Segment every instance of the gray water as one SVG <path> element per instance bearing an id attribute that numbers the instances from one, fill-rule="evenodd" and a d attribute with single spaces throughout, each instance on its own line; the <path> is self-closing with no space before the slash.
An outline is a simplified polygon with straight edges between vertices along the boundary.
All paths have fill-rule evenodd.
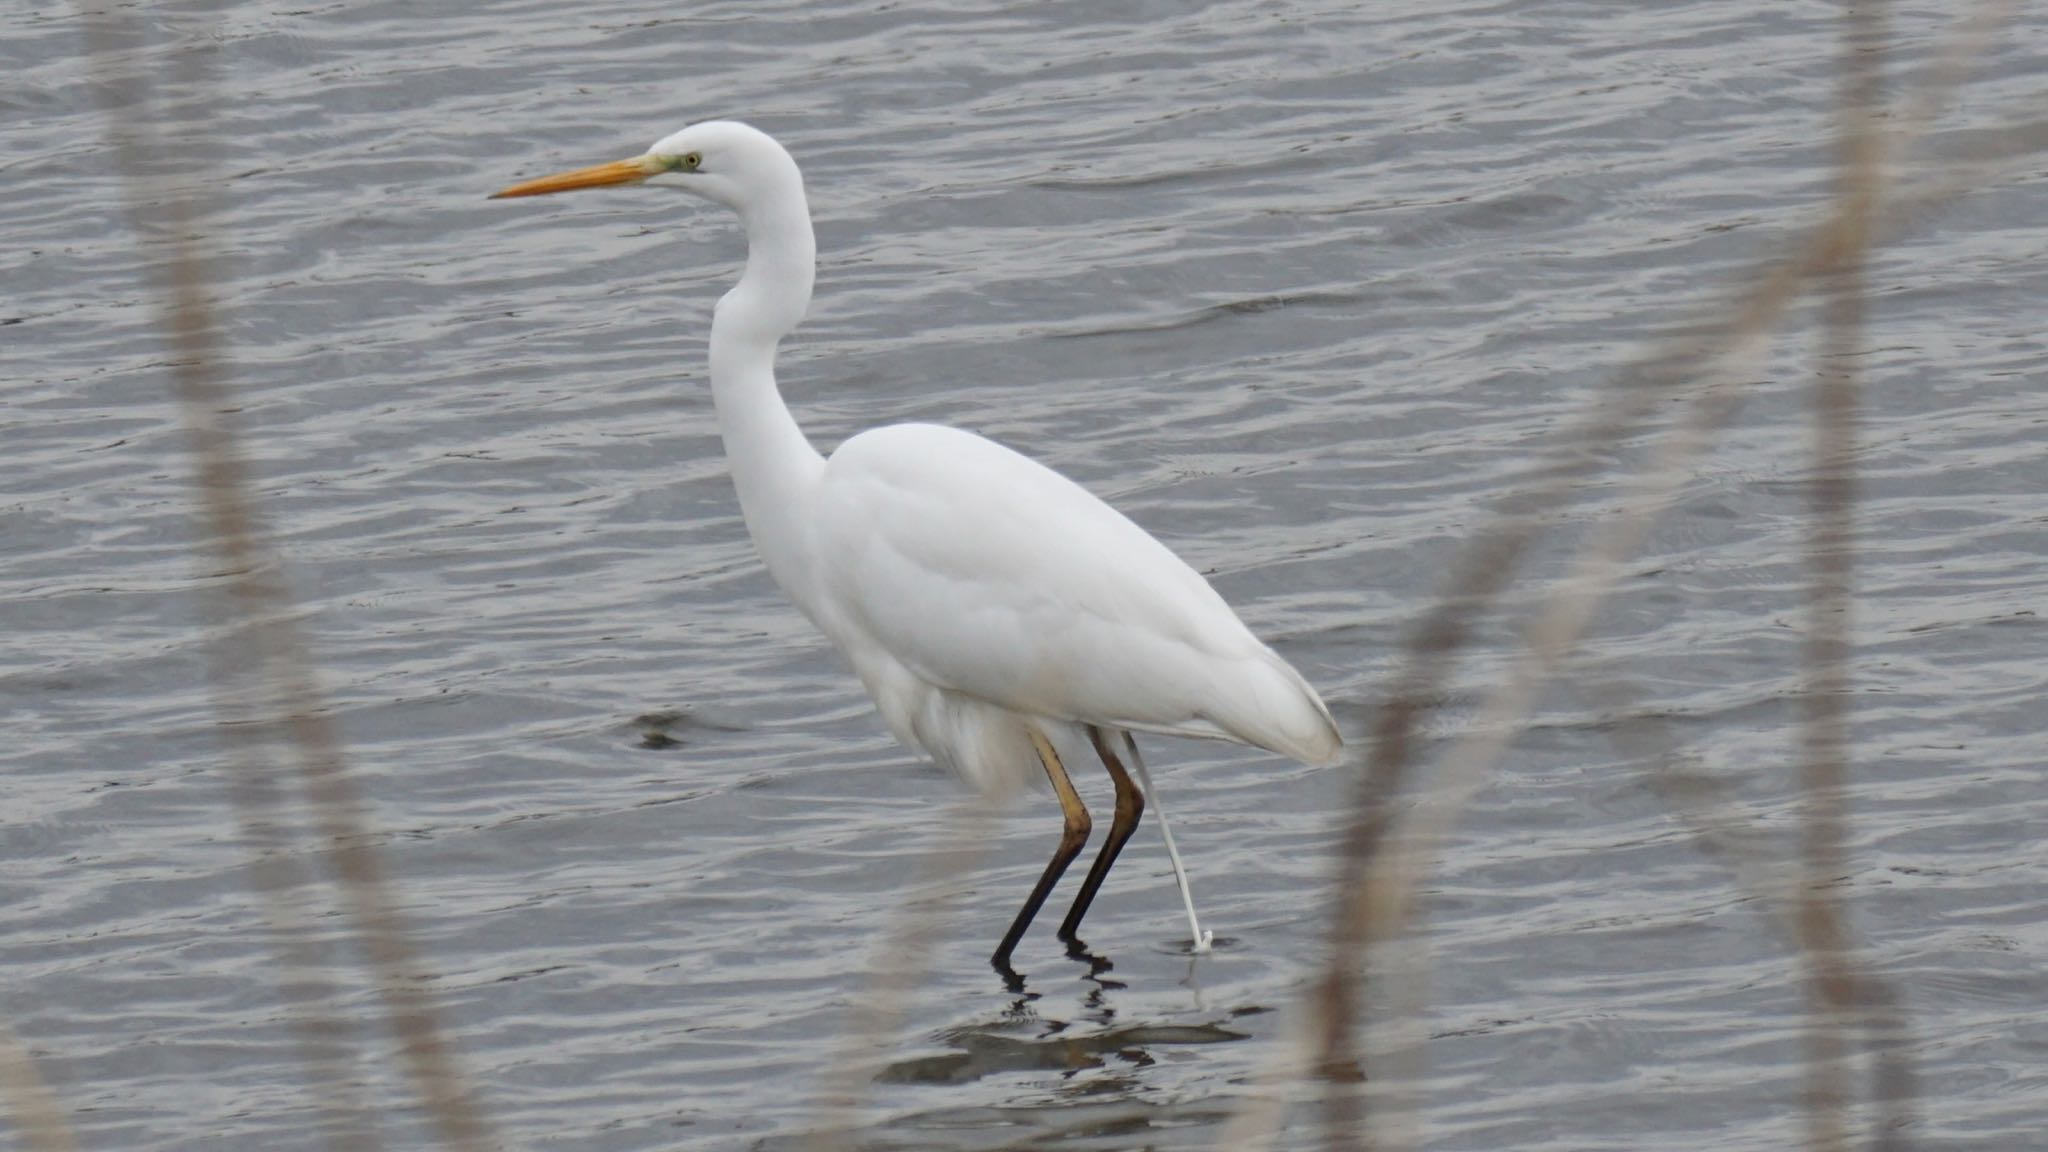
<path id="1" fill-rule="evenodd" d="M 524 1148 L 782 1147 L 802 1126 L 865 969 L 960 791 L 892 743 L 841 664 L 767 581 L 738 520 L 703 379 L 707 315 L 743 250 L 719 211 L 655 187 L 494 204 L 482 197 L 512 180 L 629 155 L 691 119 L 741 115 L 781 137 L 806 167 L 822 252 L 816 305 L 784 356 L 784 392 L 821 447 L 881 421 L 944 420 L 1008 442 L 1092 486 L 1194 562 L 1359 732 L 1414 622 L 1491 501 L 1525 487 L 1537 450 L 1630 354 L 1781 247 L 1828 193 L 1837 11 L 1831 4 L 1279 3 L 942 5 L 494 3 L 429 18 L 407 4 L 230 5 L 218 22 L 149 5 L 149 44 L 119 66 L 164 81 L 162 47 L 198 35 L 219 78 L 221 298 L 257 485 L 440 1005 L 492 1116 Z M 322 1140 L 297 1067 L 206 692 L 209 571 L 159 330 L 75 17 L 65 7 L 0 16 L 0 337 L 6 393 L 0 487 L 7 763 L 0 819 L 0 1014 L 29 1042 L 90 1149 L 316 1148 Z M 2048 199 L 2038 158 L 1875 258 L 1867 379 L 1849 902 L 1871 959 L 1911 1008 L 1927 1147 L 2030 1148 L 2048 1126 L 2048 794 L 2039 769 L 2048 521 Z M 1467 814 L 1426 889 L 1431 1148 L 1780 1148 L 1799 1137 L 1801 971 L 1767 915 L 1669 812 L 1596 694 L 1556 691 Z M 1085 933 L 1113 973 L 1065 958 L 1044 922 L 1017 953 L 1027 993 L 1009 993 L 984 961 L 1058 833 L 1045 796 L 1007 815 L 927 962 L 870 1114 L 876 1147 L 1202 1147 L 1265 1062 L 1321 948 L 1334 821 L 1348 777 L 1216 744 L 1148 744 L 1220 951 L 1193 960 L 1157 833 L 1141 830 Z M 1713 773 L 1781 859 L 1793 842 L 1809 325 L 1803 316 L 1602 617 L 1588 652 Z M 2006 32 L 1936 139 L 1957 146 L 2038 103 L 2048 32 L 2036 13 Z M 1511 650 L 1513 616 L 1483 632 L 1424 749 L 1460 732 Z M 362 1069 L 394 1146 L 427 1139 L 374 1027 Z M 1623 489 L 1605 485 L 1559 520 L 1533 575 L 1544 578 Z M 1905 62 L 1927 62 L 1944 5 L 1898 15 Z M 350 1013 L 375 1020 L 377 1003 L 343 953 Z"/>

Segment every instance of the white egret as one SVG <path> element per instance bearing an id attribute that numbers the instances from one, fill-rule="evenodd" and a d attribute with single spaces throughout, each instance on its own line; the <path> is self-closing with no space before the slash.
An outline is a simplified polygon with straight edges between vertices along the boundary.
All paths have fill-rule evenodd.
<path id="1" fill-rule="evenodd" d="M 997 792 L 1043 772 L 1063 808 L 1064 826 L 1058 848 L 991 959 L 999 970 L 1091 830 L 1091 820 L 1054 745 L 1091 743 L 1115 784 L 1113 825 L 1058 935 L 1072 945 L 1083 916 L 1150 799 L 1159 817 L 1198 952 L 1208 948 L 1163 811 L 1131 734 L 1136 731 L 1237 741 L 1316 765 L 1334 760 L 1342 742 L 1325 706 L 1305 679 L 1249 631 L 1206 580 L 1145 531 L 1071 480 L 1007 448 L 964 431 L 928 424 L 901 424 L 862 432 L 825 457 L 812 448 L 780 396 L 773 370 L 778 343 L 802 319 L 813 292 L 815 242 L 800 169 L 775 139 L 743 123 L 710 120 L 666 136 L 642 156 L 519 183 L 493 197 L 528 196 L 660 178 L 737 211 L 746 229 L 749 256 L 737 284 L 715 306 L 709 339 L 710 388 L 744 520 L 770 576 L 848 659 L 895 736 L 973 784 Z"/>

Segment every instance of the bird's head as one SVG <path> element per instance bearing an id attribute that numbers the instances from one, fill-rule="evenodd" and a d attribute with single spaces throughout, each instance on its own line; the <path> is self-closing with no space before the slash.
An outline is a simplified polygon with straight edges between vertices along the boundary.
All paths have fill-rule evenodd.
<path id="1" fill-rule="evenodd" d="M 791 188 L 801 193 L 801 179 L 795 164 L 783 147 L 767 134 L 739 121 L 705 121 L 682 129 L 656 142 L 645 154 L 633 158 L 564 172 L 513 185 L 494 194 L 492 198 L 524 197 L 595 187 L 659 180 L 719 202 L 746 214 L 750 207 Z"/>

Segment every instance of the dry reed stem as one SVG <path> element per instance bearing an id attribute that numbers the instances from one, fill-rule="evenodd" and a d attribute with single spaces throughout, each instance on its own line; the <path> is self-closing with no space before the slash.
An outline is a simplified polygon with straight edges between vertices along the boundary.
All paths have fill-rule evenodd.
<path id="1" fill-rule="evenodd" d="M 925 856 L 912 887 L 915 894 L 898 906 L 893 921 L 869 963 L 863 998 L 855 1005 L 836 1053 L 826 1069 L 815 1109 L 818 1120 L 806 1139 L 806 1146 L 819 1152 L 847 1147 L 851 1135 L 859 1125 L 861 1101 L 877 1070 L 884 1066 L 911 994 L 926 972 L 929 957 L 936 949 L 948 906 L 957 899 L 992 840 L 992 825 L 1000 799 L 976 797 L 957 802 L 943 821 L 949 833 Z"/>
<path id="2" fill-rule="evenodd" d="M 1693 471 L 1742 399 L 1752 359 L 1763 350 L 1761 333 L 1730 352 L 1731 360 L 1691 398 L 1681 420 L 1653 451 L 1647 474 L 1621 510 L 1596 527 L 1569 574 L 1558 581 L 1524 635 L 1524 642 L 1503 685 L 1487 701 L 1465 736 L 1455 742 L 1433 769 L 1429 791 L 1417 797 L 1367 867 L 1363 888 L 1370 895 L 1365 905 L 1367 940 L 1390 943 L 1404 931 L 1413 912 L 1414 894 L 1454 824 L 1522 728 L 1542 692 L 1558 672 L 1658 518 Z"/>
<path id="3" fill-rule="evenodd" d="M 233 410 L 222 366 L 220 335 L 208 286 L 207 228 L 216 214 L 201 191 L 221 183 L 200 140 L 178 141 L 155 131 L 144 99 L 117 100 L 121 78 L 110 69 L 118 37 L 112 16 L 88 7 L 86 17 L 130 217 L 147 246 L 148 162 L 160 159 L 184 160 L 183 180 L 158 190 L 171 227 L 163 244 L 160 324 L 173 342 L 172 386 L 196 467 L 208 546 L 227 582 L 225 610 L 234 621 L 215 657 L 216 692 L 237 785 L 230 790 L 258 852 L 253 869 L 290 976 L 322 991 L 308 929 L 292 904 L 276 839 L 281 804 L 275 783 L 243 739 L 245 719 L 276 727 L 285 737 L 315 823 L 324 837 L 341 897 L 400 1045 L 408 1073 L 444 1143 L 471 1152 L 498 1146 L 439 1024 L 374 850 L 361 802 L 335 735 L 273 550 L 259 526 L 244 456 L 225 416 Z M 292 1027 L 301 1053 L 334 1097 L 314 1093 L 337 1126 L 329 1142 L 349 1149 L 375 1146 L 345 1069 L 344 1025 L 337 1016 L 298 999 Z M 188 47 L 172 60 L 187 92 L 203 96 L 209 88 L 198 50 Z M 245 667 L 246 698 L 220 673 Z M 247 702 L 248 717 L 237 716 L 236 702 Z"/>
<path id="4" fill-rule="evenodd" d="M 1359 1062 L 1355 1047 L 1356 987 L 1361 981 L 1359 962 L 1367 944 L 1404 924 L 1412 873 L 1408 846 L 1388 859 L 1385 850 L 1401 817 L 1394 804 L 1404 781 L 1417 722 L 1432 705 L 1472 619 L 1504 587 L 1544 512 L 1561 505 L 1596 457 L 1590 436 L 1604 432 L 1615 441 L 1627 435 L 1655 399 L 1682 388 L 1691 361 L 1712 361 L 1759 343 L 1792 300 L 1814 259 L 1788 261 L 1769 272 L 1715 336 L 1682 339 L 1632 368 L 1637 384 L 1595 411 L 1557 453 L 1543 487 L 1501 512 L 1484 528 L 1453 575 L 1453 590 L 1439 601 L 1404 650 L 1408 667 L 1376 722 L 1344 841 L 1328 966 L 1311 993 L 1319 1002 L 1319 1071 L 1331 1087 L 1326 1093 L 1328 1147 L 1358 1147 L 1361 1116 L 1354 1093 L 1341 1088 Z M 1523 712 L 1597 607 L 1597 589 L 1610 582 L 1616 559 L 1593 553 L 1583 558 L 1528 634 L 1533 647 L 1521 657 L 1510 681 L 1486 705 L 1475 736 L 1447 777 L 1455 784 L 1434 820 L 1446 828 L 1483 778 L 1488 750 L 1504 748 Z M 1655 501 L 1596 534 L 1597 548 L 1629 547 L 1646 529 Z M 1824 228 L 1812 247 L 1824 248 L 1832 236 Z M 1695 403 L 1695 414 L 1712 409 Z"/>
<path id="5" fill-rule="evenodd" d="M 1649 785 L 1694 836 L 1704 853 L 1730 870 L 1736 889 L 1771 912 L 1770 923 L 1795 956 L 1802 951 L 1803 869 L 1795 858 L 1788 866 L 1771 864 L 1776 855 L 1756 821 L 1747 821 L 1715 793 L 1719 782 L 1685 754 L 1653 718 L 1637 709 L 1635 693 L 1611 679 L 1592 684 L 1581 681 L 1609 709 L 1626 717 L 1610 729 L 1610 737 L 1629 759 L 1650 763 Z M 1849 953 L 1845 956 L 1854 983 L 1872 1071 L 1871 1088 L 1877 1115 L 1872 1147 L 1881 1150 L 1900 1148 L 1913 1115 L 1917 1089 L 1912 1057 L 1912 1038 L 1900 1000 L 1889 981 Z"/>
<path id="6" fill-rule="evenodd" d="M 6 1103 L 6 1112 L 32 1152 L 77 1152 L 79 1145 L 66 1120 L 62 1106 L 41 1075 L 33 1055 L 5 1023 L 0 1021 L 0 1100 Z"/>
<path id="7" fill-rule="evenodd" d="M 1276 1056 L 1251 1077 L 1250 1091 L 1230 1113 L 1213 1147 L 1234 1152 L 1269 1152 L 1283 1126 L 1292 1093 L 1316 1071 L 1312 1063 L 1320 1028 L 1310 1019 L 1311 999 L 1304 996 L 1289 1007 L 1273 1050 Z"/>
<path id="8" fill-rule="evenodd" d="M 1854 1009 L 1859 997 L 1844 915 L 1833 888 L 1850 870 L 1844 847 L 1853 594 L 1856 420 L 1865 310 L 1864 270 L 1873 217 L 1881 195 L 1884 139 L 1876 121 L 1882 95 L 1886 11 L 1882 0 L 1849 0 L 1842 35 L 1837 190 L 1846 232 L 1833 264 L 1823 272 L 1822 337 L 1814 388 L 1812 523 L 1808 549 L 1810 611 L 1804 648 L 1801 860 L 1804 870 L 1797 916 L 1801 958 L 1808 971 L 1805 1085 L 1807 1143 L 1812 1152 L 1847 1152 L 1849 1087 L 1845 1034 L 1858 1023 Z"/>
<path id="9" fill-rule="evenodd" d="M 1758 820 L 1746 820 L 1722 793 L 1722 782 L 1682 748 L 1656 716 L 1643 711 L 1636 692 L 1614 678 L 1596 678 L 1582 671 L 1578 683 L 1587 698 L 1620 717 L 1608 729 L 1608 736 L 1625 759 L 1649 765 L 1645 782 L 1691 835 L 1702 854 L 1728 868 L 1739 895 L 1769 911 L 1772 926 L 1789 948 L 1797 949 L 1797 873 L 1776 860 Z"/>
<path id="10" fill-rule="evenodd" d="M 1385 924 L 1390 895 L 1364 882 L 1369 863 L 1387 841 L 1395 815 L 1390 802 L 1401 792 L 1417 722 L 1430 708 L 1471 620 L 1504 586 L 1543 513 L 1561 505 L 1597 458 L 1596 449 L 1629 434 L 1653 402 L 1681 388 L 1693 363 L 1704 364 L 1767 333 L 1811 278 L 1832 265 L 1847 244 L 1874 242 L 1867 217 L 1858 228 L 1838 203 L 1792 258 L 1772 264 L 1721 308 L 1726 318 L 1697 335 L 1669 340 L 1625 369 L 1593 412 L 1559 440 L 1531 492 L 1502 502 L 1453 570 L 1450 587 L 1403 646 L 1404 666 L 1373 730 L 1343 839 L 1328 968 L 1313 988 L 1316 1057 L 1309 1062 L 1327 1082 L 1327 1142 L 1333 1147 L 1351 1147 L 1363 1139 L 1355 1096 L 1336 1087 L 1356 1064 L 1354 1036 L 1360 956 L 1376 924 Z M 1933 120 L 1962 76 L 1967 53 L 1979 49 L 2010 5 L 1998 3 L 1982 5 L 1952 38 L 1907 116 L 1891 133 L 1894 156 L 1905 152 Z M 1990 169 L 2012 152 L 2006 148 L 1912 196 L 1902 196 L 1883 221 L 1892 234 L 1990 175 Z M 2011 145 L 2041 139 L 2044 125 L 2037 120 L 2016 122 L 2004 136 Z"/>
<path id="11" fill-rule="evenodd" d="M 1591 450 L 1576 454 L 1589 432 L 1605 428 L 1618 438 L 1630 428 L 1627 418 L 1642 410 L 1627 391 L 1562 438 L 1538 489 L 1499 505 L 1451 576 L 1452 583 L 1403 646 L 1405 666 L 1375 724 L 1363 771 L 1359 772 L 1339 857 L 1345 872 L 1335 891 L 1353 893 L 1359 882 L 1348 871 L 1378 851 L 1396 814 L 1390 810 L 1405 775 L 1416 723 L 1432 709 L 1453 653 L 1473 619 L 1505 582 L 1509 565 L 1518 559 L 1544 509 L 1562 502 L 1573 480 L 1585 471 L 1574 459 L 1593 460 Z M 1282 1050 L 1253 1080 L 1257 1087 L 1226 1126 L 1224 1148 L 1270 1148 L 1285 1114 L 1271 1096 L 1287 1068 L 1342 1078 L 1357 1065 L 1346 1028 L 1355 1016 L 1351 971 L 1364 944 L 1357 925 L 1372 919 L 1368 894 L 1342 898 L 1333 916 L 1331 966 L 1305 995 L 1316 1004 L 1311 1024 L 1279 1045 Z M 1893 198 L 1882 217 L 1881 239 L 1894 238 L 1954 199 L 1989 184 L 2017 156 L 2048 149 L 2048 118 L 2016 119 L 1992 131 L 1947 173 Z M 1734 304 L 1740 315 L 1715 333 L 1739 334 L 1788 307 L 1800 282 L 1818 266 L 1834 238 L 1832 221 L 1812 229 L 1802 253 L 1767 269 L 1747 298 Z M 1625 371 L 1624 383 L 1670 388 L 1663 374 L 1688 356 L 1701 355 L 1715 343 L 1710 339 L 1679 341 Z M 1894 1051 L 1882 1100 L 1910 1101 L 1909 1068 Z"/>
<path id="12" fill-rule="evenodd" d="M 229 793 L 250 854 L 250 871 L 279 960 L 287 1023 L 300 1062 L 310 1075 L 328 1146 L 341 1152 L 376 1148 L 361 1090 L 350 1074 L 349 1025 L 337 1009 L 338 988 L 320 972 L 331 962 L 327 951 L 316 943 L 310 910 L 296 894 L 315 883 L 310 867 L 293 855 L 294 834 L 286 800 L 265 762 L 266 749 L 274 754 L 272 725 L 249 687 L 254 678 L 237 672 L 262 669 L 266 661 L 259 649 L 262 628 L 252 611 L 238 615 L 228 597 L 210 606 L 217 634 L 208 647 L 208 686 L 228 767 Z M 208 367 L 215 355 L 210 317 L 182 305 L 202 293 L 201 256 L 191 249 L 206 213 L 190 180 L 164 198 L 171 248 L 158 291 L 170 300 L 159 323 L 173 338 L 174 385 L 186 398 L 181 407 L 200 491 L 233 490 L 245 484 L 243 463 L 218 418 L 226 402 L 216 394 Z M 149 107 L 147 93 L 131 90 L 111 63 L 118 57 L 116 28 L 103 12 L 87 11 L 88 55 L 108 117 L 109 135 L 131 223 L 144 231 L 148 156 L 165 151 L 146 117 L 129 113 Z M 245 555 L 228 562 L 238 581 L 252 583 L 276 575 Z M 247 533 L 214 517 L 215 537 L 229 550 L 246 551 Z M 188 90 L 205 90 L 189 52 L 173 60 Z"/>

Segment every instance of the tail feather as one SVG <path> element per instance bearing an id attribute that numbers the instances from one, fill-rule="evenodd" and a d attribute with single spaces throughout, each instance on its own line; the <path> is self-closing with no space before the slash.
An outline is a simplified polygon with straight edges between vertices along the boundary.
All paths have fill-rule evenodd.
<path id="1" fill-rule="evenodd" d="M 1321 766 L 1333 764 L 1342 753 L 1343 740 L 1325 704 L 1304 678 L 1276 654 L 1267 649 L 1260 657 L 1247 661 L 1221 698 L 1227 702 L 1211 720 L 1240 740 L 1307 764 Z"/>

